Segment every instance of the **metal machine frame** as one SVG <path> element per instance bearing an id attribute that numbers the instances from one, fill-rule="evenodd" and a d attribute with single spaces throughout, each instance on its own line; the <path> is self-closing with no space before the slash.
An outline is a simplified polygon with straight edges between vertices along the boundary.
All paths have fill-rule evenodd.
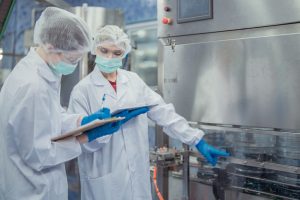
<path id="1" fill-rule="evenodd" d="M 178 177 L 177 185 L 182 183 L 181 199 L 265 199 L 274 198 L 294 200 L 300 198 L 300 153 L 299 149 L 300 139 L 300 108 L 298 104 L 300 100 L 299 58 L 300 50 L 300 24 L 299 1 L 294 0 L 283 3 L 279 0 L 257 0 L 247 1 L 231 0 L 227 1 L 217 0 L 212 1 L 213 7 L 212 19 L 189 20 L 182 23 L 177 20 L 179 10 L 178 1 L 164 0 L 158 2 L 158 21 L 163 19 L 163 23 L 158 25 L 159 51 L 158 87 L 166 101 L 173 103 L 178 113 L 185 117 L 196 128 L 205 129 L 207 141 L 232 153 L 232 157 L 220 161 L 216 168 L 211 168 L 196 151 L 192 151 L 186 146 L 183 155 L 182 172 L 171 173 L 173 177 Z M 187 9 L 201 8 L 201 3 L 208 0 L 186 0 Z M 170 139 L 168 147 L 175 147 L 182 146 L 179 142 Z M 174 186 L 174 180 L 165 178 L 161 184 Z M 169 199 L 175 199 L 170 190 L 165 196 Z M 194 169 L 198 170 L 195 177 Z"/>

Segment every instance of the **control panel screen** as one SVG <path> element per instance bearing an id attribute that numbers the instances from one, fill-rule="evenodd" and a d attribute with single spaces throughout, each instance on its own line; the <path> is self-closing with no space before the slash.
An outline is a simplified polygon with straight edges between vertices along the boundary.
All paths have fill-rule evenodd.
<path id="1" fill-rule="evenodd" d="M 178 10 L 177 19 L 178 23 L 182 23 L 194 21 L 209 19 L 211 19 L 213 15 L 212 14 L 212 0 L 177 0 L 178 4 L 178 6 L 177 4 Z"/>

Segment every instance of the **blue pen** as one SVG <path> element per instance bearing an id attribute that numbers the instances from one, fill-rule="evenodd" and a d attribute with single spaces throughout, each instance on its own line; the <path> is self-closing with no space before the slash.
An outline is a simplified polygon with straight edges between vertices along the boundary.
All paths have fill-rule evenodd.
<path id="1" fill-rule="evenodd" d="M 104 101 L 105 103 L 105 98 L 106 94 L 104 94 L 102 98 L 101 109 L 103 109 Z"/>

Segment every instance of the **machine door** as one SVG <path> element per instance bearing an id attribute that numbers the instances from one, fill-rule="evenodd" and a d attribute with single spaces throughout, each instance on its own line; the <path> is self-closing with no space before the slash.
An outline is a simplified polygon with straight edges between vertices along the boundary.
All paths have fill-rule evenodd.
<path id="1" fill-rule="evenodd" d="M 164 46 L 164 64 L 163 93 L 166 101 L 174 103 L 178 113 L 185 117 L 188 121 L 211 123 L 236 125 L 258 127 L 267 127 L 283 129 L 300 129 L 300 75 L 300 31 L 297 29 L 298 33 L 273 34 L 277 31 L 259 33 L 259 38 L 252 32 L 247 36 L 242 34 L 242 32 L 230 33 L 232 38 L 227 38 L 210 39 L 204 38 L 202 43 L 201 35 L 193 42 L 190 41 L 186 44 L 176 44 L 174 52 L 170 46 Z M 290 27 L 280 27 L 285 31 Z M 176 38 L 178 42 L 181 38 Z"/>

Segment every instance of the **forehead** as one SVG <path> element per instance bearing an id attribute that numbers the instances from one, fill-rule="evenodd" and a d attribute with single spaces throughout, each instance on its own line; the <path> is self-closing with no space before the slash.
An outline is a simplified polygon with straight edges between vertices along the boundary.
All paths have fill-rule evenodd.
<path id="1" fill-rule="evenodd" d="M 104 43 L 99 46 L 102 48 L 103 48 L 113 51 L 124 51 L 122 50 L 124 49 L 120 48 L 114 44 L 112 43 Z"/>

